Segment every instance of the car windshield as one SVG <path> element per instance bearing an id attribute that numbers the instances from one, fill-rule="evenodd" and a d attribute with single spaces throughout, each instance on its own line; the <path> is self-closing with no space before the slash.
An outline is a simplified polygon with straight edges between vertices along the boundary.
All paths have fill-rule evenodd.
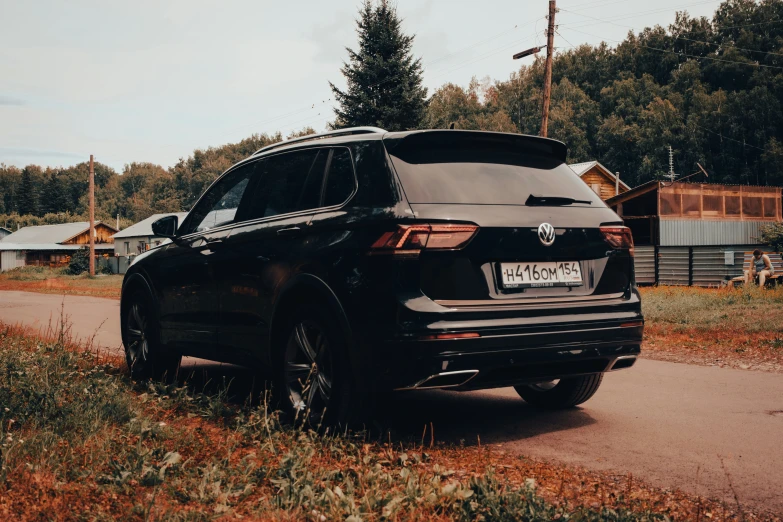
<path id="1" fill-rule="evenodd" d="M 520 152 L 507 148 L 477 145 L 472 147 L 432 147 L 403 150 L 393 150 L 390 154 L 395 169 L 399 175 L 408 200 L 413 203 L 492 204 L 503 205 L 525 205 L 531 196 L 574 200 L 573 206 L 604 207 L 602 201 L 567 165 L 556 159 Z"/>

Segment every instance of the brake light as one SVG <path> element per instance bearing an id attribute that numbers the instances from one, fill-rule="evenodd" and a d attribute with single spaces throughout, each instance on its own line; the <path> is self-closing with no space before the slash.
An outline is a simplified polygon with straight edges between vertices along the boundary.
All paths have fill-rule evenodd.
<path id="1" fill-rule="evenodd" d="M 437 224 L 416 224 L 414 225 L 399 225 L 395 231 L 384 233 L 372 246 L 372 250 L 387 251 L 391 253 L 417 251 L 423 249 L 433 250 L 458 249 L 466 245 L 475 235 L 479 227 L 475 225 Z"/>
<path id="2" fill-rule="evenodd" d="M 614 249 L 627 249 L 630 255 L 634 256 L 634 244 L 631 231 L 628 227 L 622 226 L 615 226 L 611 227 L 600 227 L 600 230 L 606 242 Z"/>

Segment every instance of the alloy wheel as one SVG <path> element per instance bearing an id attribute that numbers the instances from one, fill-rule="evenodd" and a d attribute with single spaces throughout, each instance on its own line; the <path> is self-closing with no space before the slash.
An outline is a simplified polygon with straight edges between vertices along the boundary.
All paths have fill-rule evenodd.
<path id="1" fill-rule="evenodd" d="M 149 334 L 149 321 L 146 315 L 146 312 L 140 303 L 134 302 L 131 307 L 128 314 L 127 325 L 127 341 L 128 362 L 131 367 L 142 366 L 149 360 L 150 351 Z"/>
<path id="2" fill-rule="evenodd" d="M 332 353 L 327 335 L 317 323 L 305 320 L 296 324 L 292 330 L 286 349 L 284 365 L 286 392 L 293 406 L 296 415 L 305 415 L 308 420 L 314 423 L 320 423 L 326 413 L 332 393 L 332 380 L 333 374 Z"/>

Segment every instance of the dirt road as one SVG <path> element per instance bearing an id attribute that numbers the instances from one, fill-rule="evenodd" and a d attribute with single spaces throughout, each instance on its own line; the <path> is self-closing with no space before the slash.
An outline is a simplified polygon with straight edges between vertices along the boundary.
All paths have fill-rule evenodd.
<path id="1" fill-rule="evenodd" d="M 642 360 L 633 369 L 607 375 L 598 394 L 579 409 L 560 412 L 540 412 L 525 405 L 511 388 L 485 392 L 413 392 L 395 399 L 385 421 L 395 432 L 420 434 L 425 423 L 433 422 L 437 440 L 475 444 L 479 435 L 483 444 L 492 444 L 509 453 L 556 460 L 593 469 L 630 473 L 660 487 L 676 487 L 705 496 L 734 501 L 733 487 L 741 505 L 783 512 L 783 399 L 783 378 L 780 374 L 724 369 Z M 95 335 L 95 344 L 109 348 L 120 347 L 118 300 L 68 296 L 64 298 L 74 333 L 83 338 Z M 0 322 L 45 326 L 59 317 L 62 296 L 17 292 L 0 292 Z"/>

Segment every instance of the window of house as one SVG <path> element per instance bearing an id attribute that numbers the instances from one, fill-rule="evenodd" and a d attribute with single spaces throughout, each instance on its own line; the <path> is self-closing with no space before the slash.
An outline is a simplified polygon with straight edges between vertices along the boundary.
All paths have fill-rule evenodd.
<path id="1" fill-rule="evenodd" d="M 124 242 L 125 253 L 126 255 L 131 253 L 130 250 L 130 242 Z"/>

